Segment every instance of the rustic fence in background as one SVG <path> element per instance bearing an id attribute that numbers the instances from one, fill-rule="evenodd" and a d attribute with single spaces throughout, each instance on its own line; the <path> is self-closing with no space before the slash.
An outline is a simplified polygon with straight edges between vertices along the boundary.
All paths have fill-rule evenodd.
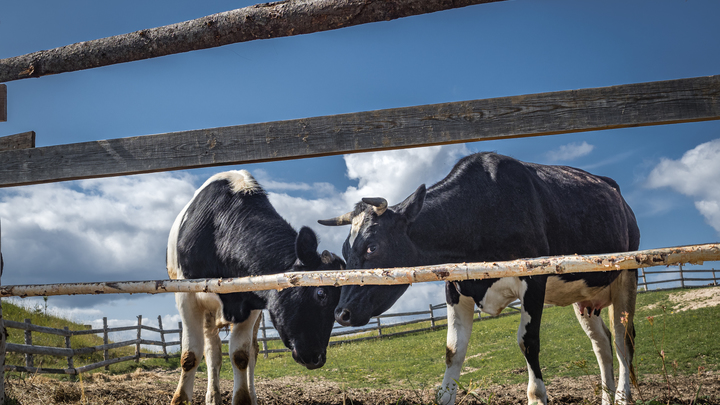
<path id="1" fill-rule="evenodd" d="M 167 334 L 182 336 L 182 323 L 178 323 L 178 329 L 163 329 L 162 318 L 158 316 L 158 328 L 142 325 L 142 316 L 138 316 L 138 325 L 108 328 L 107 318 L 103 318 L 103 328 L 75 331 L 32 325 L 28 318 L 23 322 L 5 320 L 6 328 L 25 330 L 25 344 L 7 343 L 7 351 L 25 354 L 25 365 L 5 365 L 5 371 L 75 375 L 103 367 L 107 369 L 112 364 L 128 361 L 138 362 L 140 358 L 161 358 L 168 359 L 179 356 L 181 345 L 181 339 L 166 341 Z M 349 328 L 336 325 L 331 337 L 336 338 L 344 335 L 346 339 L 334 339 L 329 343 L 332 345 L 441 329 L 448 325 L 439 322 L 446 320 L 445 303 L 428 306 L 428 310 L 422 311 L 385 314 L 372 318 L 367 327 Z M 720 285 L 720 270 L 710 269 L 684 269 L 680 266 L 676 269 L 666 269 L 662 271 L 648 271 L 640 268 L 638 286 L 639 292 L 677 288 L 685 288 Z M 268 349 L 268 342 L 280 340 L 274 327 L 267 322 L 263 313 L 259 330 L 258 342 L 263 346 L 260 352 L 267 358 L 270 353 L 288 352 L 288 348 Z M 66 337 L 64 348 L 57 347 L 35 346 L 32 342 L 32 332 L 53 334 Z M 34 355 L 47 355 L 67 357 L 68 367 L 63 369 L 34 367 Z M 70 340 L 72 336 L 94 334 L 103 336 L 104 345 L 72 349 Z M 94 353 L 103 351 L 102 361 L 75 368 L 73 357 Z M 137 330 L 137 339 L 109 343 L 109 333 Z M 135 346 L 135 354 L 111 358 L 110 350 Z M 160 334 L 160 341 L 143 339 L 141 334 L 143 330 Z M 519 311 L 519 302 L 515 301 L 508 306 L 509 311 L 503 312 L 500 316 L 511 315 Z M 141 352 L 141 346 L 159 346 L 162 353 Z M 430 322 L 428 326 L 398 331 L 398 327 Z M 476 310 L 476 321 L 494 318 Z M 413 318 L 405 321 L 382 323 L 393 318 Z M 659 280 L 647 281 L 648 276 L 653 277 L 661 276 L 671 278 Z M 177 351 L 167 350 L 175 346 L 179 347 Z M 228 340 L 223 340 L 222 344 L 227 344 Z"/>

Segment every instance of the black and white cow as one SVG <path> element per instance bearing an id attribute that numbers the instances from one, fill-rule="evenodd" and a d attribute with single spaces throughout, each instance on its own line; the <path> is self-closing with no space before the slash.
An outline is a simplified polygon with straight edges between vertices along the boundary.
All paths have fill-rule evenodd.
<path id="1" fill-rule="evenodd" d="M 570 167 L 526 163 L 494 153 L 479 153 L 461 159 L 447 177 L 428 189 L 423 185 L 404 201 L 390 208 L 383 198 L 366 198 L 350 212 L 340 217 L 319 221 L 323 225 L 352 225 L 350 234 L 343 246 L 343 253 L 350 269 L 399 267 L 459 262 L 499 261 L 553 255 L 607 253 L 637 250 L 639 243 L 639 232 L 633 212 L 622 198 L 618 186 L 613 180 Z M 442 404 L 454 404 L 456 388 L 471 333 L 474 303 L 484 312 L 496 315 L 515 299 L 520 299 L 522 308 L 517 341 L 526 359 L 529 372 L 528 403 L 548 403 L 538 358 L 540 347 L 539 332 L 543 302 L 562 306 L 574 304 L 577 318 L 591 340 L 600 368 L 604 387 L 603 404 L 610 404 L 613 391 L 617 401 L 630 401 L 633 322 L 637 281 L 637 270 L 451 282 L 446 284 L 446 298 L 448 305 L 448 327 L 445 377 L 439 395 Z M 394 286 L 343 286 L 339 304 L 335 312 L 336 320 L 343 325 L 362 325 L 389 308 L 407 289 L 406 285 Z M 610 307 L 610 319 L 620 364 L 618 388 L 615 393 L 610 332 L 599 315 L 603 307 Z"/>
<path id="2" fill-rule="evenodd" d="M 311 228 L 303 227 L 298 234 L 273 208 L 263 190 L 246 170 L 219 173 L 207 180 L 176 218 L 169 235 L 167 254 L 167 270 L 171 279 L 223 278 L 269 274 L 290 271 L 333 270 L 345 268 L 342 259 L 326 251 L 319 255 L 316 250 L 318 242 Z M 267 308 L 278 333 L 296 361 L 310 369 L 320 368 L 325 362 L 326 349 L 334 321 L 333 312 L 339 298 L 339 287 L 301 287 L 289 289 L 225 294 L 203 293 L 176 293 L 176 303 L 184 325 L 182 337 L 181 378 L 171 404 L 184 404 L 192 399 L 194 377 L 204 351 L 208 372 L 207 404 L 220 404 L 219 373 L 221 362 L 221 342 L 218 329 L 232 323 L 229 349 L 234 375 L 233 404 L 257 404 L 254 386 L 254 369 L 258 351 L 257 334 L 262 309 Z"/>

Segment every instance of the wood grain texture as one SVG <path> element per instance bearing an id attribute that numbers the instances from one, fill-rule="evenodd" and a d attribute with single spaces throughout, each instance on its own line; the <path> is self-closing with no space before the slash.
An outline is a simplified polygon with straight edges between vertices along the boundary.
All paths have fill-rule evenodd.
<path id="1" fill-rule="evenodd" d="M 7 120 L 7 86 L 4 84 L 0 84 L 0 122 L 6 122 Z"/>
<path id="2" fill-rule="evenodd" d="M 241 164 L 433 145 L 654 125 L 691 122 L 720 119 L 720 75 L 695 78 L 615 86 L 401 108 L 330 116 L 170 133 L 0 152 L 0 187 L 12 186 L 234 164 Z"/>
<path id="3" fill-rule="evenodd" d="M 0 151 L 10 150 L 14 150 L 30 148 L 34 148 L 36 135 L 34 131 L 31 131 L 19 134 L 0 137 Z"/>
<path id="4" fill-rule="evenodd" d="M 373 22 L 386 21 L 404 17 L 502 0 L 296 0 L 260 4 L 161 27 L 142 30 L 131 33 L 73 44 L 50 50 L 46 50 L 0 60 L 0 82 L 80 70 L 156 57 L 254 40 L 297 35 L 330 30 Z"/>

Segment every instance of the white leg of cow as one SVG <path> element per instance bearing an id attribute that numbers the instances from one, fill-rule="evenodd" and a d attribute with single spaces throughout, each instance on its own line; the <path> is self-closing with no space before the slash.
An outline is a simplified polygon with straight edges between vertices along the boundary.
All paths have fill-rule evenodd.
<path id="1" fill-rule="evenodd" d="M 256 339 L 252 335 L 255 330 L 255 326 L 261 311 L 257 310 L 252 311 L 248 319 L 241 323 L 233 325 L 233 329 L 230 336 L 229 349 L 230 356 L 234 377 L 234 383 L 232 405 L 257 405 L 257 400 L 254 388 L 254 382 L 250 379 L 254 377 L 255 356 L 257 352 L 254 346 Z"/>
<path id="2" fill-rule="evenodd" d="M 221 342 L 215 314 L 206 311 L 204 319 L 204 330 L 205 358 L 207 366 L 208 382 L 206 397 L 206 405 L 221 405 L 222 401 L 219 382 L 222 358 Z"/>
<path id="3" fill-rule="evenodd" d="M 637 290 L 637 272 L 625 270 L 618 278 L 613 285 L 612 298 L 613 303 L 609 308 L 609 317 L 614 334 L 614 338 L 616 353 L 619 363 L 619 373 L 617 389 L 615 395 L 615 403 L 624 405 L 631 402 L 631 379 L 635 378 L 632 362 L 635 349 L 634 315 Z"/>
<path id="4" fill-rule="evenodd" d="M 602 405 L 608 405 L 612 404 L 612 396 L 615 390 L 615 385 L 613 371 L 612 346 L 612 335 L 600 316 L 594 315 L 592 311 L 589 314 L 576 303 L 573 307 L 576 316 L 580 324 L 592 343 L 593 349 L 597 359 L 601 374 L 602 388 Z"/>
<path id="5" fill-rule="evenodd" d="M 442 405 L 454 404 L 457 391 L 457 382 L 459 380 L 462 367 L 466 354 L 472 330 L 473 322 L 474 302 L 472 298 L 460 295 L 459 304 L 447 306 L 448 331 L 447 336 L 446 361 L 446 370 L 441 387 L 439 389 L 436 396 L 437 402 Z"/>
<path id="6" fill-rule="evenodd" d="M 203 332 L 201 326 L 203 323 L 203 310 L 198 304 L 193 293 L 176 293 L 176 302 L 184 327 L 182 331 L 181 375 L 178 386 L 171 402 L 172 405 L 179 405 L 188 403 L 192 401 L 194 379 L 197 368 L 202 359 L 203 353 Z"/>

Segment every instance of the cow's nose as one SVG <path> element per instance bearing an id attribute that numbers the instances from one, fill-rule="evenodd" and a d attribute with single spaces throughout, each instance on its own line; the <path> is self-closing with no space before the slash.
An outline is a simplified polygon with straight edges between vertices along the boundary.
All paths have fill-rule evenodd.
<path id="1" fill-rule="evenodd" d="M 351 313 L 349 309 L 347 308 L 337 308 L 335 312 L 335 317 L 337 322 L 344 326 L 350 326 L 351 317 Z"/>

